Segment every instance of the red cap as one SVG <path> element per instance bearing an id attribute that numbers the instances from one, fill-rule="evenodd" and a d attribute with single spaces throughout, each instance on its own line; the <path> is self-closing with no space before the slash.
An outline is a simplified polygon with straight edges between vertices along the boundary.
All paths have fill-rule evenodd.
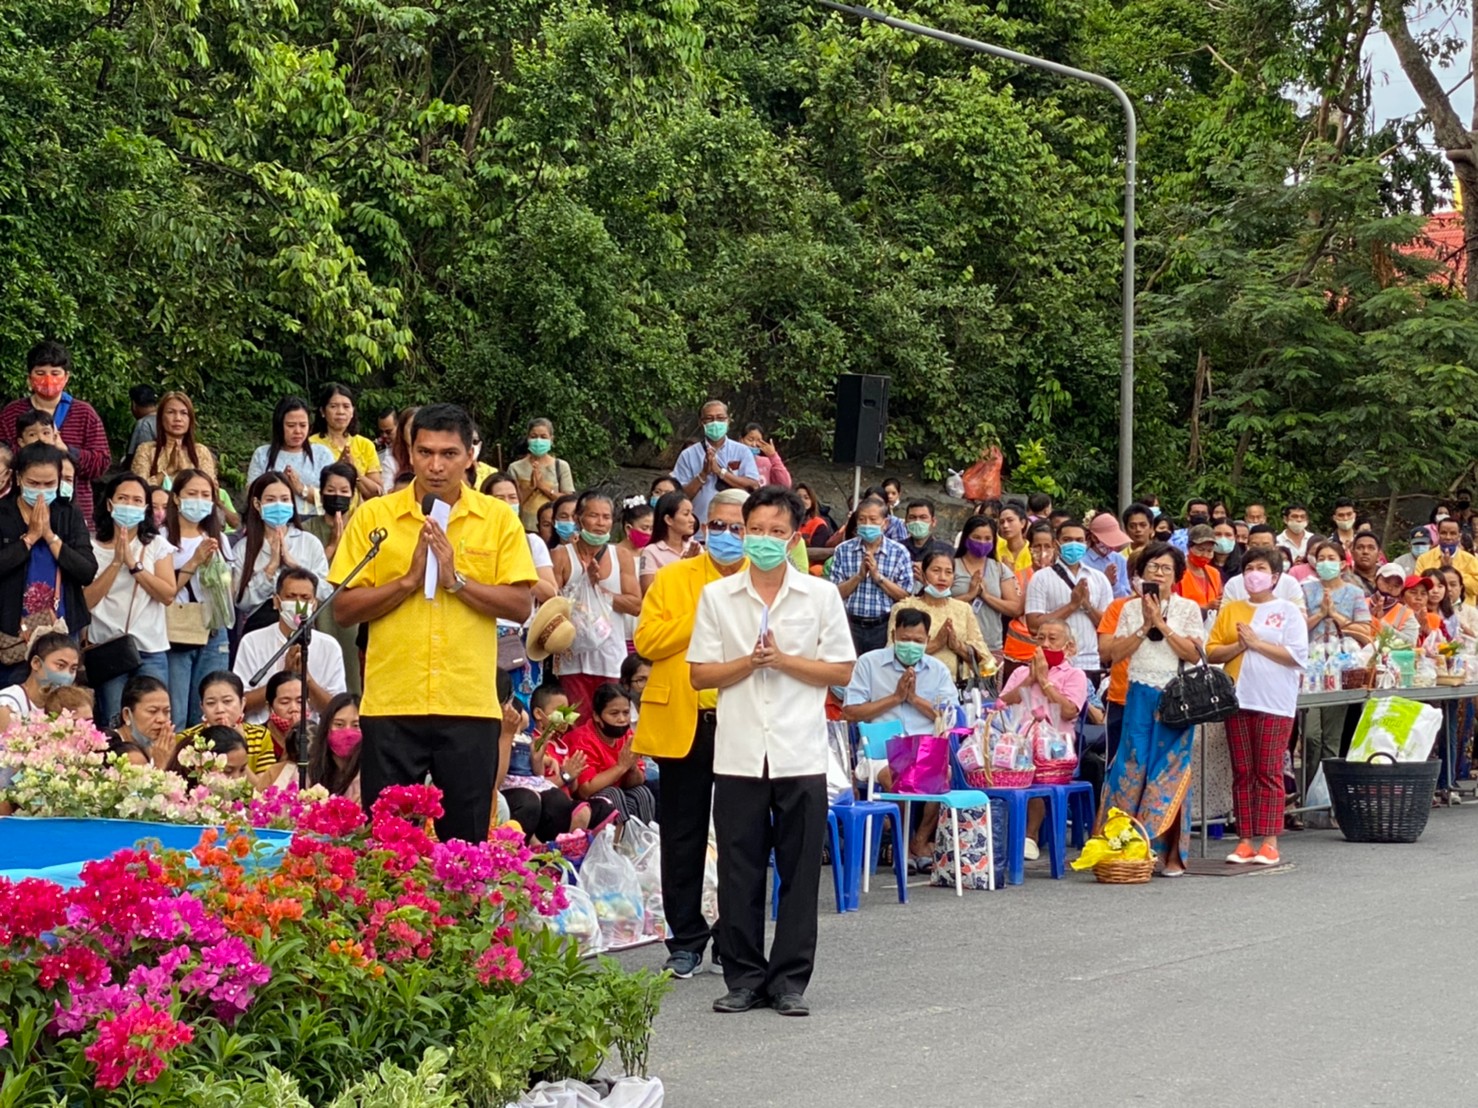
<path id="1" fill-rule="evenodd" d="M 1410 575 L 1405 578 L 1403 586 L 1404 591 L 1419 587 L 1424 588 L 1430 588 L 1430 583 L 1425 577 L 1418 575 Z"/>

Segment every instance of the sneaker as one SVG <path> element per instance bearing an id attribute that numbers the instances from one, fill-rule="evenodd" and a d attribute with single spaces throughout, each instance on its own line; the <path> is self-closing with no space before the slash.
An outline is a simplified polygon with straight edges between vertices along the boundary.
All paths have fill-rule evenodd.
<path id="1" fill-rule="evenodd" d="M 710 950 L 710 961 L 708 969 L 710 973 L 722 976 L 723 972 L 721 957 L 716 947 Z"/>
<path id="2" fill-rule="evenodd" d="M 677 951 L 670 954 L 664 965 L 664 969 L 672 974 L 674 978 L 686 980 L 692 978 L 698 970 L 702 963 L 702 953 L 687 951 Z"/>
<path id="3" fill-rule="evenodd" d="M 1253 864 L 1268 866 L 1280 865 L 1281 861 L 1279 853 L 1276 846 L 1265 844 L 1252 859 Z"/>
<path id="4" fill-rule="evenodd" d="M 1250 843 L 1240 842 L 1234 851 L 1225 858 L 1226 862 L 1232 864 L 1248 864 L 1254 861 L 1256 854 Z"/>
<path id="5" fill-rule="evenodd" d="M 1024 840 L 1024 858 L 1028 861 L 1034 861 L 1039 859 L 1040 855 L 1040 850 L 1038 844 L 1033 840 L 1028 838 Z"/>

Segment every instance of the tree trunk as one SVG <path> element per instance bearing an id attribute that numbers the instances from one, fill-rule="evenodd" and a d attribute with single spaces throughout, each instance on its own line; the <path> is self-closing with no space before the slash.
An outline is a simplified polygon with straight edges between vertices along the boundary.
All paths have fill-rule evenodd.
<path id="1" fill-rule="evenodd" d="M 1478 102 L 1472 127 L 1466 127 L 1454 108 L 1431 63 L 1410 30 L 1401 0 L 1383 0 L 1381 11 L 1381 26 L 1389 37 L 1402 67 L 1433 125 L 1435 137 L 1451 164 L 1462 190 L 1465 238 L 1465 297 L 1471 303 L 1478 303 Z M 1478 43 L 1469 40 L 1470 64 L 1478 54 Z M 1478 6 L 1475 6 L 1474 31 L 1478 34 Z"/>
<path id="2" fill-rule="evenodd" d="M 1392 483 L 1389 490 L 1388 503 L 1382 538 L 1382 549 L 1389 548 L 1393 538 L 1392 532 L 1396 522 L 1398 509 L 1398 491 L 1396 485 Z"/>

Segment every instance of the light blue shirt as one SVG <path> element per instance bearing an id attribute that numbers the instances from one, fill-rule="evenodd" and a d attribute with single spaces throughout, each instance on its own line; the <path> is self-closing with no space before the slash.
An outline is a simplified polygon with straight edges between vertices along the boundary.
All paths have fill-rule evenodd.
<path id="1" fill-rule="evenodd" d="M 306 487 L 314 491 L 314 500 L 294 495 L 298 515 L 310 517 L 322 515 L 317 496 L 322 470 L 335 463 L 337 459 L 329 447 L 309 442 L 304 444 L 304 450 L 291 452 L 285 450 L 279 451 L 273 462 L 276 472 L 283 472 L 289 465 Z M 254 451 L 248 467 L 247 478 L 247 487 L 266 472 L 271 445 L 263 444 Z"/>
<path id="2" fill-rule="evenodd" d="M 1090 546 L 1082 560 L 1084 564 L 1099 571 L 1108 577 L 1108 566 L 1112 563 L 1116 568 L 1116 574 L 1111 583 L 1114 598 L 1122 598 L 1130 595 L 1130 585 L 1127 559 L 1122 553 L 1111 551 L 1104 555 L 1097 554 Z"/>
<path id="3" fill-rule="evenodd" d="M 844 703 L 849 707 L 892 696 L 905 670 L 889 646 L 862 654 L 856 661 L 851 682 L 847 687 Z M 932 704 L 948 703 L 953 706 L 959 704 L 959 696 L 952 676 L 943 663 L 927 654 L 916 667 L 916 695 Z M 911 703 L 906 703 L 876 716 L 876 722 L 897 722 L 903 726 L 906 734 L 933 734 L 934 716 L 927 716 Z"/>
<path id="4" fill-rule="evenodd" d="M 719 464 L 734 474 L 760 482 L 760 475 L 752 452 L 746 445 L 726 437 L 717 447 Z M 671 475 L 683 488 L 705 469 L 708 443 L 706 439 L 689 446 L 681 452 Z M 702 524 L 706 524 L 708 506 L 714 495 L 723 487 L 716 476 L 709 475 L 691 499 L 694 516 Z"/>

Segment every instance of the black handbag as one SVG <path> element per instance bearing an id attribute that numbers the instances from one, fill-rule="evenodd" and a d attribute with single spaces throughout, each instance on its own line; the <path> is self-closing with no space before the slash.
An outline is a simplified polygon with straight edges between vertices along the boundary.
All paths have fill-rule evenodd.
<path id="1" fill-rule="evenodd" d="M 136 671 L 142 665 L 142 658 L 136 641 L 129 632 L 131 625 L 133 602 L 139 590 L 136 577 L 129 601 L 129 614 L 126 620 L 123 635 L 103 643 L 89 646 L 84 652 L 82 662 L 89 688 L 98 689 L 106 682 L 116 677 Z"/>
<path id="2" fill-rule="evenodd" d="M 1223 671 L 1210 666 L 1202 649 L 1198 646 L 1201 662 L 1188 667 L 1184 660 L 1180 663 L 1178 675 L 1169 682 L 1162 691 L 1158 712 L 1159 720 L 1168 727 L 1180 728 L 1226 720 L 1239 709 L 1234 680 Z"/>

